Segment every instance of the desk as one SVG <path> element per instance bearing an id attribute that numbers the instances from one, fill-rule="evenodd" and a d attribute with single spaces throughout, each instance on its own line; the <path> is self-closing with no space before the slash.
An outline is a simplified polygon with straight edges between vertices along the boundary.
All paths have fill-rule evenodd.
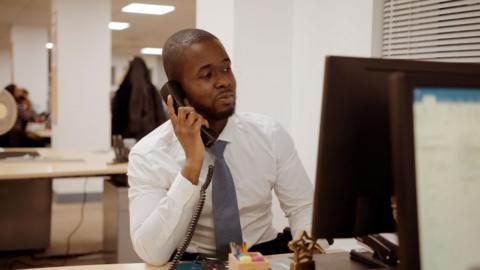
<path id="1" fill-rule="evenodd" d="M 327 254 L 318 254 L 313 257 L 316 263 L 316 270 L 358 270 L 373 269 L 364 266 L 356 262 L 350 261 L 349 257 L 349 253 L 335 251 L 331 253 Z M 43 270 L 115 270 L 168 270 L 168 265 L 161 266 L 157 267 L 145 264 L 146 263 L 136 263 L 134 264 L 113 264 L 95 265 L 75 266 L 71 266 L 47 268 L 40 268 Z M 278 255 L 273 255 L 267 256 L 272 270 L 290 270 L 291 254 L 280 254 Z M 387 268 L 387 270 L 394 270 L 398 268 Z M 374 268 L 378 270 L 382 268 Z"/>
<path id="2" fill-rule="evenodd" d="M 169 265 L 159 266 L 154 266 L 143 263 L 131 263 L 129 264 L 112 264 L 92 265 L 74 266 L 54 267 L 27 269 L 25 270 L 39 270 L 37 269 L 46 270 L 167 270 Z M 278 255 L 273 255 L 267 256 L 268 260 L 269 260 L 271 269 L 276 270 L 289 270 L 290 262 L 290 258 L 291 254 L 280 254 Z"/>
<path id="3" fill-rule="evenodd" d="M 31 160 L 0 160 L 0 181 L 6 181 L 18 179 L 43 179 L 48 180 L 52 178 L 83 177 L 105 176 L 126 174 L 127 170 L 127 163 L 110 165 L 108 163 L 112 161 L 114 156 L 113 152 L 94 152 L 84 151 L 76 149 L 31 148 L 3 148 L 7 151 L 13 152 L 26 151 L 37 151 L 43 159 Z"/>
<path id="4" fill-rule="evenodd" d="M 55 267 L 43 268 L 39 268 L 23 269 L 26 270 L 40 270 L 38 269 L 45 270 L 166 270 L 169 268 L 164 266 L 162 267 L 158 267 L 147 265 L 143 263 L 133 263 L 131 264 L 113 264 L 93 265 L 75 266 Z"/>
<path id="5" fill-rule="evenodd" d="M 28 131 L 27 129 L 27 135 L 33 137 L 31 138 L 47 139 L 51 139 L 51 135 L 52 133 L 50 129 L 42 129 L 44 130 L 40 130 Z"/>
<path id="6" fill-rule="evenodd" d="M 0 203 L 1 207 L 0 214 L 2 221 L 0 225 L 0 251 L 36 249 L 44 249 L 49 246 L 50 238 L 50 225 L 52 192 L 51 187 L 53 178 L 82 177 L 124 175 L 127 171 L 127 164 L 119 164 L 111 165 L 107 164 L 113 159 L 113 152 L 92 152 L 75 149 L 29 148 L 9 148 L 4 151 L 36 151 L 41 155 L 40 159 L 0 160 Z"/>

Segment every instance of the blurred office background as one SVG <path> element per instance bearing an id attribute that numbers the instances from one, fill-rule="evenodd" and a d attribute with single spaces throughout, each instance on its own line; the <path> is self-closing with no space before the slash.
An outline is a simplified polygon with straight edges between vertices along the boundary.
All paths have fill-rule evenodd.
<path id="1" fill-rule="evenodd" d="M 65 148 L 71 147 L 103 152 L 110 148 L 111 123 L 110 102 L 134 56 L 141 56 L 147 64 L 154 85 L 159 89 L 166 81 L 160 52 L 141 53 L 143 48 L 161 48 L 167 37 L 180 29 L 196 27 L 208 30 L 220 38 L 233 61 L 233 70 L 237 79 L 237 110 L 264 113 L 278 120 L 292 136 L 310 179 L 314 181 L 315 175 L 325 55 L 427 59 L 442 61 L 480 62 L 480 0 L 399 1 L 389 0 L 269 0 L 265 1 L 243 0 L 142 0 L 141 3 L 173 6 L 174 10 L 163 15 L 140 14 L 123 12 L 123 8 L 135 1 L 119 0 L 0 0 L 0 86 L 14 83 L 29 90 L 33 106 L 39 112 L 48 111 L 51 123 L 51 146 Z M 63 220 L 62 215 L 70 216 L 67 220 L 78 220 L 79 205 L 84 189 L 83 182 L 76 180 L 54 181 L 54 210 L 59 214 L 53 220 Z M 89 201 L 84 226 L 93 226 L 95 233 L 80 230 L 76 239 L 102 238 L 102 219 L 100 202 L 103 192 L 103 179 L 88 179 L 87 190 Z M 275 204 L 275 227 L 282 229 L 287 222 Z M 111 22 L 129 23 L 124 30 L 108 29 Z M 64 243 L 64 237 L 76 223 L 71 221 L 64 231 L 58 241 Z M 127 24 L 116 24 L 120 29 Z"/>
<path id="2" fill-rule="evenodd" d="M 110 120 L 110 101 L 125 75 L 130 61 L 137 55 L 142 57 L 147 64 L 153 84 L 159 88 L 166 80 L 161 57 L 157 52 L 141 54 L 141 48 L 161 48 L 167 37 L 179 29 L 195 27 L 195 1 L 145 1 L 144 3 L 171 5 L 175 7 L 175 11 L 163 16 L 122 12 L 122 8 L 134 1 L 61 1 L 39 0 L 13 1 L 2 0 L 0 6 L 0 85 L 4 86 L 12 82 L 29 90 L 34 109 L 38 112 L 49 111 L 51 120 L 51 146 L 58 147 L 83 148 L 93 150 L 107 150 L 110 146 L 111 125 Z M 57 194 L 68 193 L 78 193 L 82 185 L 80 181 L 56 181 L 53 188 Z M 91 192 L 101 192 L 102 180 L 90 182 L 88 187 Z"/>

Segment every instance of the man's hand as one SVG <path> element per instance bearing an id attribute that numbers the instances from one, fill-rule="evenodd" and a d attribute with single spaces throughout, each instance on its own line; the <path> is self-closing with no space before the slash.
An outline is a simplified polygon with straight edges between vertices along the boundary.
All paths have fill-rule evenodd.
<path id="1" fill-rule="evenodd" d="M 183 176 L 196 185 L 200 174 L 205 152 L 205 147 L 203 144 L 200 134 L 200 130 L 202 126 L 208 126 L 208 121 L 204 119 L 201 115 L 197 113 L 193 107 L 178 107 L 178 115 L 175 114 L 173 103 L 173 98 L 169 94 L 167 102 L 168 114 L 174 129 L 174 131 L 178 139 L 184 150 L 186 158 L 186 162 L 181 172 Z"/>

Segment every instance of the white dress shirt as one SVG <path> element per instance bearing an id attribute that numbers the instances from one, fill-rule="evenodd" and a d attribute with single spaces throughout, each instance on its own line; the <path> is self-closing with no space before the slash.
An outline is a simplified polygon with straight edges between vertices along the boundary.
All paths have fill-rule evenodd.
<path id="1" fill-rule="evenodd" d="M 248 247 L 274 239 L 278 233 L 272 226 L 272 189 L 277 194 L 281 207 L 289 221 L 294 237 L 301 229 L 310 232 L 312 208 L 313 188 L 295 150 L 292 139 L 281 126 L 269 117 L 251 113 L 237 113 L 230 117 L 218 139 L 228 142 L 224 153 L 224 157 L 233 177 L 236 191 L 243 237 Z M 138 255 L 148 263 L 159 265 L 166 263 L 174 251 L 182 242 L 196 204 L 199 198 L 200 187 L 205 181 L 208 168 L 214 161 L 213 155 L 206 151 L 198 185 L 194 185 L 180 174 L 185 161 L 184 151 L 175 135 L 169 120 L 142 139 L 131 149 L 128 168 L 131 236 L 134 248 Z M 187 252 L 215 254 L 215 240 L 212 207 L 211 185 L 207 188 L 205 205 Z"/>

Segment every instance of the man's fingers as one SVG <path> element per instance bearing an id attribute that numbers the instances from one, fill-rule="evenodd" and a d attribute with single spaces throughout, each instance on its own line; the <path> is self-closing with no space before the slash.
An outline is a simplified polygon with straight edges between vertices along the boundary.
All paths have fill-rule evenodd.
<path id="1" fill-rule="evenodd" d="M 185 122 L 187 118 L 188 114 L 195 111 L 193 107 L 179 107 L 178 110 L 178 123 L 181 124 L 185 123 Z"/>
<path id="2" fill-rule="evenodd" d="M 195 129 L 199 129 L 204 126 L 207 127 L 209 127 L 209 122 L 200 115 L 199 116 L 199 117 L 193 125 Z"/>
<path id="3" fill-rule="evenodd" d="M 197 113 L 195 112 L 191 112 L 189 113 L 188 113 L 186 121 L 187 125 L 193 125 L 200 117 L 201 116 Z"/>
<path id="4" fill-rule="evenodd" d="M 173 98 L 170 94 L 167 99 L 167 108 L 169 117 L 175 130 L 179 128 L 183 129 L 188 126 L 198 131 L 202 126 L 210 127 L 208 121 L 195 111 L 194 107 L 185 107 L 183 106 L 178 108 L 177 114 L 176 114 L 173 106 L 174 102 Z"/>
<path id="5" fill-rule="evenodd" d="M 200 125 L 203 126 L 209 127 L 209 124 L 207 120 L 201 115 L 196 112 L 192 112 L 188 114 L 187 123 L 191 125 L 195 124 L 195 123 L 199 122 Z"/>
<path id="6" fill-rule="evenodd" d="M 199 130 L 200 130 L 203 125 L 203 121 L 205 121 L 200 119 L 200 118 L 193 124 L 193 128 L 198 131 Z"/>
<path id="7" fill-rule="evenodd" d="M 209 123 L 206 119 L 202 118 L 202 122 L 201 120 L 202 126 L 204 126 L 209 127 Z"/>

